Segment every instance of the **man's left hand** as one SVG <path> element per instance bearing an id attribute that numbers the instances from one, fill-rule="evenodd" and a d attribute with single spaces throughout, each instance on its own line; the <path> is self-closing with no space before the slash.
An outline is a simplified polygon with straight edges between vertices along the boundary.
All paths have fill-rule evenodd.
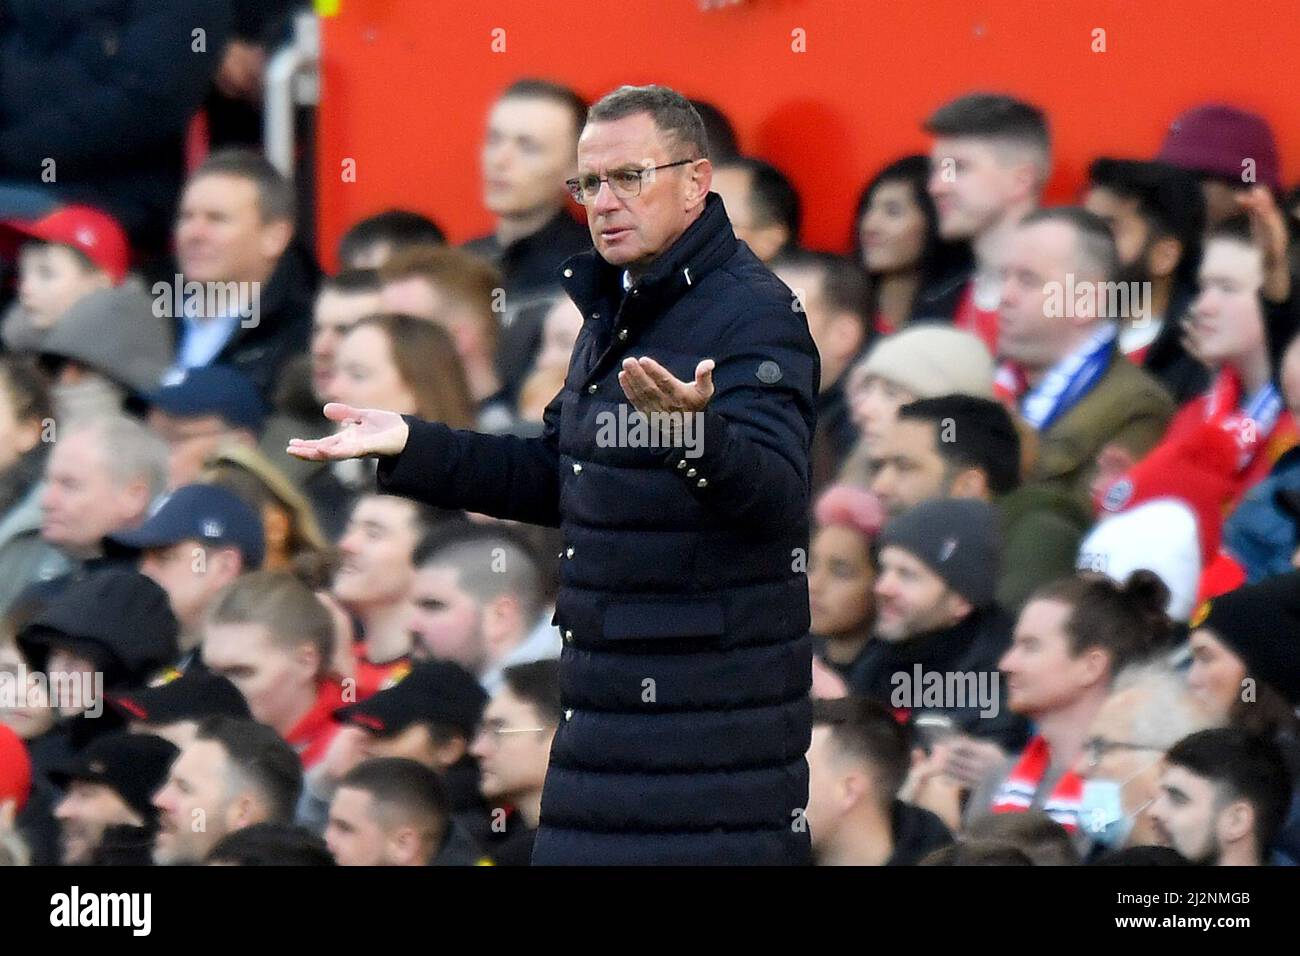
<path id="1" fill-rule="evenodd" d="M 618 380 L 629 400 L 637 410 L 645 414 L 657 412 L 698 412 L 703 410 L 714 393 L 712 374 L 715 362 L 711 359 L 704 359 L 696 366 L 694 383 L 679 381 L 659 363 L 648 357 L 637 359 L 628 356 L 623 362 Z"/>

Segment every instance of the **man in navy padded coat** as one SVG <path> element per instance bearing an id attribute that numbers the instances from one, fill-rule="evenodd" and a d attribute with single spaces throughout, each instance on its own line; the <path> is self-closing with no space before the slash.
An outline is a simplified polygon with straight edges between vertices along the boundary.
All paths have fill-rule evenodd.
<path id="1" fill-rule="evenodd" d="M 564 538 L 555 622 L 565 638 L 561 664 L 563 717 L 552 746 L 533 864 L 802 864 L 808 860 L 806 751 L 811 733 L 809 609 L 804 564 L 808 535 L 809 456 L 820 370 L 814 345 L 792 295 L 735 236 L 719 196 L 709 192 L 711 170 L 702 122 L 688 102 L 672 90 L 622 86 L 592 107 L 578 146 L 578 177 L 569 187 L 585 207 L 596 250 L 566 260 L 562 284 L 585 316 L 563 388 L 546 410 L 542 437 L 487 436 L 374 410 L 326 406 L 342 430 L 325 439 L 291 442 L 290 453 L 315 460 L 377 454 L 383 491 L 496 517 L 560 527 Z"/>

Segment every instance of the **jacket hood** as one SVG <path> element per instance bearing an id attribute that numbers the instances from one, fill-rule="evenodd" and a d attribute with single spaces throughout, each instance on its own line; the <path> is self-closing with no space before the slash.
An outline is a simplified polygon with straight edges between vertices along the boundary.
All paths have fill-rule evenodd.
<path id="1" fill-rule="evenodd" d="M 107 569 L 94 571 L 72 581 L 19 632 L 18 641 L 27 656 L 42 655 L 54 646 L 68 647 L 91 660 L 104 672 L 105 688 L 139 685 L 155 670 L 174 661 L 178 654 L 179 627 L 165 591 L 153 581 L 133 570 Z"/>
<path id="2" fill-rule="evenodd" d="M 153 302 L 143 288 L 133 282 L 119 287 L 95 291 L 79 300 L 51 329 L 42 346 L 42 353 L 76 361 L 87 366 L 139 395 L 155 390 L 173 358 L 173 334 L 168 320 L 154 314 Z"/>

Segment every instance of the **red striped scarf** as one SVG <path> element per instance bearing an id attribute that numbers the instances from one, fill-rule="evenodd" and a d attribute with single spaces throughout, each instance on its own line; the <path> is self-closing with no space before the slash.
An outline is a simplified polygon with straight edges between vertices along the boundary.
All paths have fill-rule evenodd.
<path id="1" fill-rule="evenodd" d="M 1050 765 L 1050 754 L 1048 744 L 1042 736 L 1035 736 L 1029 742 L 1020 758 L 997 790 L 990 809 L 994 813 L 1025 812 L 1031 809 L 1036 794 Z M 1060 777 L 1041 808 L 1048 816 L 1072 832 L 1078 829 L 1082 798 L 1083 780 L 1071 770 Z"/>

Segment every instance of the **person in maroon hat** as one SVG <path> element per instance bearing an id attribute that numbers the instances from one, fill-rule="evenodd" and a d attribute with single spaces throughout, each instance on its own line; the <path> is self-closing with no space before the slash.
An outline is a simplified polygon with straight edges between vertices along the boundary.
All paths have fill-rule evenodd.
<path id="1" fill-rule="evenodd" d="M 1156 160 L 1191 171 L 1199 176 L 1206 203 L 1207 225 L 1210 229 L 1240 211 L 1239 197 L 1260 183 L 1276 194 L 1280 188 L 1280 164 L 1274 134 L 1267 120 L 1261 116 L 1224 104 L 1202 104 L 1186 111 L 1173 121 Z"/>
<path id="2" fill-rule="evenodd" d="M 95 291 L 121 285 L 127 274 L 131 254 L 125 233 L 113 217 L 89 205 L 62 206 L 36 220 L 11 220 L 0 223 L 0 238 L 18 238 L 22 243 L 18 258 L 19 279 L 17 300 L 7 311 L 0 326 L 0 336 L 9 350 L 37 352 L 48 330 L 78 301 Z"/>

